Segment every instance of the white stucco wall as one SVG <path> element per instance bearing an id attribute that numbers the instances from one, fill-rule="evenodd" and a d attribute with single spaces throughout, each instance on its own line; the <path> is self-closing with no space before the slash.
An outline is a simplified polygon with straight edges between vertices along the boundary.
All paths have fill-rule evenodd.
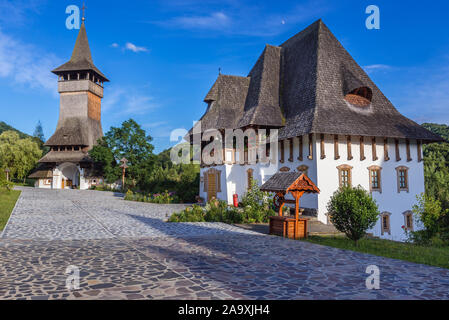
<path id="1" fill-rule="evenodd" d="M 368 231 L 376 236 L 393 240 L 405 240 L 405 234 L 402 228 L 404 224 L 404 217 L 403 213 L 411 209 L 416 202 L 416 196 L 424 191 L 424 177 L 423 162 L 418 162 L 417 143 L 414 139 L 410 141 L 410 153 L 412 160 L 407 162 L 405 139 L 400 139 L 400 161 L 396 161 L 394 139 L 389 139 L 389 161 L 384 160 L 384 138 L 376 138 L 376 151 L 378 159 L 373 161 L 371 137 L 364 137 L 364 150 L 365 160 L 361 161 L 360 156 L 360 137 L 352 137 L 351 142 L 352 160 L 348 160 L 346 136 L 339 136 L 339 159 L 334 159 L 334 135 L 325 135 L 325 158 L 321 160 L 320 135 L 313 135 L 313 160 L 308 159 L 309 151 L 308 136 L 303 136 L 303 161 L 298 161 L 299 149 L 299 138 L 293 139 L 293 162 L 289 161 L 290 150 L 287 142 L 285 142 L 284 153 L 284 163 L 277 162 L 276 164 L 268 165 L 257 164 L 251 165 L 228 164 L 212 167 L 221 172 L 221 192 L 217 193 L 218 198 L 232 204 L 234 194 L 238 194 L 240 201 L 247 189 L 247 169 L 254 169 L 253 176 L 261 185 L 284 166 L 295 172 L 299 165 L 308 165 L 308 176 L 321 190 L 320 195 L 304 195 L 300 200 L 300 207 L 317 209 L 319 220 L 324 223 L 328 223 L 327 212 L 326 208 L 331 196 L 339 187 L 339 176 L 337 166 L 345 164 L 353 166 L 351 176 L 352 186 L 361 186 L 366 190 L 370 190 L 370 179 L 368 167 L 376 165 L 381 167 L 381 192 L 373 191 L 372 196 L 377 201 L 380 212 L 390 212 L 390 226 L 391 234 L 381 235 L 381 222 L 380 218 L 374 228 Z M 408 173 L 409 192 L 403 191 L 398 193 L 396 167 L 405 166 L 409 168 Z M 200 196 L 207 200 L 207 193 L 204 189 L 203 179 L 200 188 Z M 204 173 L 211 168 L 201 168 L 201 177 L 204 177 Z M 415 224 L 415 230 L 419 226 Z"/>
<path id="2" fill-rule="evenodd" d="M 327 222 L 326 207 L 332 195 L 339 187 L 339 179 L 337 166 L 344 164 L 352 165 L 352 186 L 361 186 L 366 190 L 370 190 L 370 180 L 368 166 L 377 165 L 381 167 L 381 186 L 382 192 L 373 191 L 372 196 L 377 202 L 381 213 L 385 211 L 391 213 L 390 220 L 391 235 L 385 234 L 381 235 L 381 223 L 380 218 L 376 225 L 370 232 L 377 236 L 394 240 L 404 240 L 405 234 L 401 227 L 404 223 L 403 212 L 410 210 L 416 202 L 416 196 L 424 191 L 424 179 L 423 162 L 418 162 L 416 140 L 410 141 L 410 154 L 413 161 L 407 161 L 405 140 L 400 139 L 400 161 L 396 161 L 394 139 L 389 139 L 389 154 L 390 160 L 385 161 L 383 139 L 376 139 L 376 151 L 378 159 L 373 162 L 371 138 L 364 138 L 364 152 L 366 160 L 360 161 L 360 137 L 352 137 L 352 160 L 347 159 L 346 137 L 339 136 L 339 160 L 334 160 L 334 149 L 333 136 L 325 135 L 325 159 L 320 159 L 320 140 L 316 141 L 315 148 L 319 152 L 316 158 L 317 166 L 317 177 L 315 181 L 321 192 L 318 196 L 318 219 L 324 223 Z M 396 169 L 399 165 L 408 167 L 409 192 L 402 191 L 398 194 L 397 183 L 397 174 Z"/>

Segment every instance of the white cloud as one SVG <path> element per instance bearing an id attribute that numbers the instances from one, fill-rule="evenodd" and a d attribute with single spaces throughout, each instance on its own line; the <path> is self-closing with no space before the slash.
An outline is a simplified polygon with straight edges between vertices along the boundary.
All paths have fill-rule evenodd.
<path id="1" fill-rule="evenodd" d="M 38 13 L 39 9 L 43 7 L 43 5 L 48 1 L 42 0 L 0 0 L 0 22 L 10 25 L 22 25 L 28 22 L 30 18 L 29 11 L 31 11 L 34 13 Z"/>
<path id="2" fill-rule="evenodd" d="M 111 47 L 116 48 L 120 47 L 119 46 L 119 44 L 117 43 L 113 43 L 112 42 Z"/>
<path id="3" fill-rule="evenodd" d="M 49 72 L 63 62 L 62 60 L 50 53 L 43 52 L 36 47 L 30 44 L 26 44 L 7 35 L 0 30 L 0 77 L 7 78 L 11 78 L 15 83 L 24 84 L 34 88 L 39 88 L 48 90 L 57 96 L 57 78 Z"/>
<path id="4" fill-rule="evenodd" d="M 449 124 L 449 79 L 447 76 L 449 73 L 449 59 L 438 59 L 438 63 L 430 65 L 406 69 L 402 68 L 398 71 L 396 85 L 393 86 L 391 96 L 392 100 L 399 110 L 419 123 L 428 122 L 444 123 Z"/>
<path id="5" fill-rule="evenodd" d="M 192 16 L 176 17 L 168 21 L 168 25 L 176 26 L 187 29 L 220 29 L 228 26 L 231 22 L 231 18 L 222 12 L 215 12 L 211 14 L 203 16 Z"/>
<path id="6" fill-rule="evenodd" d="M 364 71 L 369 74 L 378 71 L 382 71 L 391 70 L 392 68 L 391 66 L 383 64 L 375 64 L 371 65 L 368 65 L 363 67 Z"/>
<path id="7" fill-rule="evenodd" d="M 139 115 L 143 115 L 156 109 L 159 108 L 160 105 L 155 102 L 153 97 L 136 91 L 136 89 L 128 89 L 122 86 L 118 87 L 112 87 L 112 86 L 107 89 L 103 103 L 103 111 L 115 116 L 132 115 L 134 116 Z"/>
<path id="8" fill-rule="evenodd" d="M 192 31 L 201 32 L 214 36 L 219 32 L 226 34 L 252 36 L 274 36 L 286 31 L 287 29 L 297 24 L 308 22 L 318 19 L 323 13 L 329 10 L 329 3 L 325 0 L 309 0 L 301 4 L 279 6 L 279 9 L 264 8 L 261 4 L 250 5 L 239 1 L 229 1 L 225 4 L 216 4 L 216 6 L 221 8 L 220 11 L 214 10 L 205 13 L 204 5 L 200 2 L 196 1 L 196 6 L 189 7 L 190 11 L 195 10 L 191 15 L 177 16 L 161 21 L 147 21 L 147 23 L 155 24 L 167 28 L 184 29 Z"/>
<path id="9" fill-rule="evenodd" d="M 148 49 L 144 47 L 140 47 L 133 44 L 134 43 L 127 42 L 125 46 L 126 49 L 132 51 L 136 53 L 141 52 L 148 52 Z"/>

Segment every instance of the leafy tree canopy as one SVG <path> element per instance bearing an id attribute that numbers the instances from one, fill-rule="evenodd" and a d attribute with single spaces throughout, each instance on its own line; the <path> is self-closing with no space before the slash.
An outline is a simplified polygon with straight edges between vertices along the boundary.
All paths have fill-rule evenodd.
<path id="1" fill-rule="evenodd" d="M 10 176 L 19 179 L 25 179 L 30 172 L 36 165 L 42 155 L 42 151 L 36 141 L 30 138 L 21 138 L 17 132 L 13 131 L 5 131 L 0 136 L 0 167 L 2 171 L 9 169 L 10 171 Z"/>

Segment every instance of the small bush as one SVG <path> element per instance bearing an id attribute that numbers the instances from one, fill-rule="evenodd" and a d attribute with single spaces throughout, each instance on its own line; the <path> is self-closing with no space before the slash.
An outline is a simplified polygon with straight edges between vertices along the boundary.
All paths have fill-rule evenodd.
<path id="1" fill-rule="evenodd" d="M 416 217 L 417 222 L 422 228 L 416 231 L 407 232 L 408 240 L 416 244 L 424 245 L 441 246 L 449 244 L 449 209 L 443 209 L 442 205 L 440 201 L 430 196 L 423 194 L 417 196 L 418 203 L 411 208 Z"/>
<path id="2" fill-rule="evenodd" d="M 256 180 L 251 180 L 251 187 L 246 194 L 242 197 L 241 204 L 244 210 L 245 218 L 245 223 L 263 223 L 268 222 L 270 216 L 276 215 L 276 213 L 273 209 L 273 201 L 269 194 L 265 192 L 261 191 Z"/>
<path id="3" fill-rule="evenodd" d="M 378 219 L 379 213 L 378 207 L 375 201 L 368 192 L 359 186 L 358 188 L 346 187 L 342 188 L 335 192 L 328 203 L 327 208 L 332 224 L 341 232 L 345 233 L 348 238 L 352 240 L 357 244 L 357 241 L 365 236 L 367 230 L 374 227 Z"/>
<path id="4" fill-rule="evenodd" d="M 204 217 L 205 215 L 205 208 L 197 205 L 193 205 L 192 207 L 189 207 L 182 211 L 183 212 L 173 214 L 169 219 L 168 222 L 204 222 L 206 221 Z"/>
<path id="5" fill-rule="evenodd" d="M 2 176 L 0 176 L 0 191 L 1 189 L 5 190 L 10 191 L 13 189 L 14 185 L 12 182 L 6 180 L 6 178 Z"/>

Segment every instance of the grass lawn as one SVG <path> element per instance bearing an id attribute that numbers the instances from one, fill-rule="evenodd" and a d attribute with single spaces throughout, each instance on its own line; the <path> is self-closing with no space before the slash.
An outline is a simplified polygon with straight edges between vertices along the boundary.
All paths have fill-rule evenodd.
<path id="1" fill-rule="evenodd" d="M 312 236 L 302 241 L 306 241 L 318 244 L 365 253 L 391 258 L 445 268 L 449 268 L 449 247 L 441 247 L 421 246 L 387 240 L 368 238 L 360 240 L 357 247 L 355 246 L 353 241 L 343 236 L 336 237 L 326 236 Z"/>
<path id="2" fill-rule="evenodd" d="M 3 230 L 17 201 L 20 195 L 21 191 L 18 191 L 14 190 L 10 191 L 0 190 L 0 231 Z"/>

